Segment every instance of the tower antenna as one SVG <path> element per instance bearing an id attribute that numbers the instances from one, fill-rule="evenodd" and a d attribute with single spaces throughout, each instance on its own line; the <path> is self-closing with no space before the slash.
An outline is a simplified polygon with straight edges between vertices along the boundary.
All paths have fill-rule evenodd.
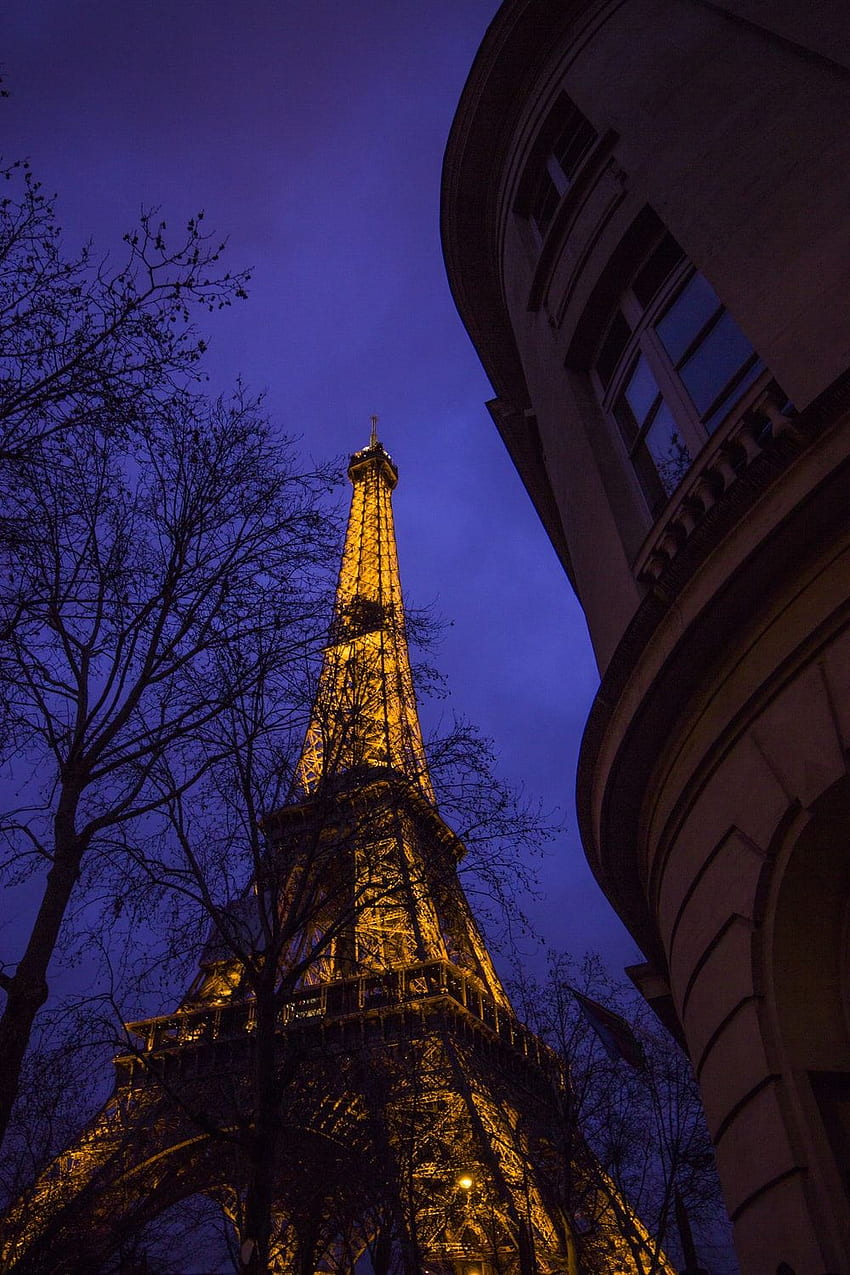
<path id="1" fill-rule="evenodd" d="M 370 447 L 374 447 L 378 445 L 378 433 L 377 435 L 378 416 L 374 414 L 370 416 L 371 426 Z"/>

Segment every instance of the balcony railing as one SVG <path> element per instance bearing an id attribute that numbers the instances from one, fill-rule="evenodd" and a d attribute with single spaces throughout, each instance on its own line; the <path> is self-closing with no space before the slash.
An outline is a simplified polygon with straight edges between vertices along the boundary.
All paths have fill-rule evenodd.
<path id="1" fill-rule="evenodd" d="M 756 459 L 772 446 L 776 439 L 796 432 L 793 418 L 788 412 L 786 398 L 779 386 L 765 373 L 723 425 L 714 433 L 674 491 L 641 548 L 634 563 L 634 573 L 643 583 L 654 584 L 727 491 L 737 482 Z"/>
<path id="2" fill-rule="evenodd" d="M 281 1032 L 296 1030 L 312 1022 L 323 1029 L 364 1017 L 394 1015 L 413 1009 L 441 1006 L 484 1026 L 490 1035 L 560 1082 L 563 1070 L 559 1057 L 482 989 L 476 979 L 448 961 L 430 961 L 384 973 L 363 975 L 300 989 L 287 998 L 280 1011 L 277 1028 Z M 127 1024 L 127 1031 L 138 1040 L 136 1056 L 155 1054 L 170 1055 L 212 1043 L 250 1039 L 256 1029 L 255 1003 L 249 999 L 180 1012 L 173 1015 Z"/>

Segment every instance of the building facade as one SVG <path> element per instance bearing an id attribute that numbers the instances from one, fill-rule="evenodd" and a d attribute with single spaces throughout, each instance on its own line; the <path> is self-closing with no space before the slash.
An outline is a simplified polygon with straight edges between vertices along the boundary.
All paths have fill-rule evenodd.
<path id="1" fill-rule="evenodd" d="M 585 848 L 595 875 L 647 957 L 632 976 L 688 1050 L 700 1081 L 742 1269 L 749 1275 L 772 1275 L 784 1263 L 799 1275 L 850 1271 L 850 777 L 850 245 L 850 12 L 843 0 L 559 0 L 506 0 L 485 36 L 461 99 L 446 152 L 442 205 L 444 256 L 457 306 L 495 389 L 490 411 L 585 610 L 602 678 L 579 759 L 578 806 Z"/>

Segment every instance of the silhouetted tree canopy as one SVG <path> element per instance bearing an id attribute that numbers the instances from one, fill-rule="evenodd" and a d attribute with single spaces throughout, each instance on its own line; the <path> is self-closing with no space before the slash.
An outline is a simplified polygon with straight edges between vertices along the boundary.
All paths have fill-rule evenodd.
<path id="1" fill-rule="evenodd" d="M 0 763 L 7 778 L 0 827 L 0 867 L 8 885 L 29 881 L 24 897 L 30 914 L 0 950 L 0 1137 L 5 1129 L 35 1017 L 48 995 L 48 967 L 72 902 L 96 875 L 98 864 L 135 846 L 149 817 L 167 800 L 160 783 L 166 764 L 179 791 L 189 790 L 214 760 L 204 742 L 234 694 L 246 694 L 274 666 L 301 666 L 320 619 L 315 604 L 334 533 L 318 502 L 329 485 L 327 472 L 300 473 L 291 445 L 274 434 L 258 401 L 238 385 L 231 397 L 210 401 L 197 391 L 198 363 L 205 346 L 193 323 L 197 309 L 212 310 L 244 295 L 246 275 L 221 273 L 221 246 L 203 231 L 202 216 L 191 220 L 176 247 L 168 246 L 164 223 L 150 213 L 125 239 L 128 259 L 115 271 L 88 246 L 76 257 L 65 256 L 54 209 L 25 163 L 3 169 L 8 192 L 0 201 L 0 707 Z"/>
<path id="2" fill-rule="evenodd" d="M 223 272 L 219 263 L 225 245 L 205 230 L 201 212 L 172 238 L 157 211 L 143 213 L 139 226 L 124 235 L 125 258 L 118 267 L 98 255 L 92 242 L 72 256 L 66 250 L 56 216 L 55 198 L 47 197 L 26 161 L 16 161 L 0 170 L 0 459 L 20 459 L 43 443 L 78 427 L 107 434 L 142 426 L 199 378 L 199 362 L 207 346 L 195 325 L 195 314 L 225 307 L 246 296 L 247 272 Z"/>
<path id="3" fill-rule="evenodd" d="M 659 1268 L 665 1250 L 674 1261 L 681 1257 L 675 1203 L 678 1194 L 689 1219 L 703 1264 L 716 1273 L 736 1270 L 713 1150 L 691 1063 L 636 990 L 610 974 L 599 957 L 592 954 L 577 962 L 568 953 L 550 953 L 545 977 L 524 976 L 513 990 L 517 1011 L 540 1036 L 561 1053 L 569 1066 L 573 1104 L 564 1134 L 568 1152 L 581 1160 L 583 1147 L 593 1152 L 593 1159 L 584 1158 L 587 1174 L 577 1180 L 574 1204 L 584 1226 L 584 1243 L 590 1257 L 598 1247 L 604 1260 L 604 1240 L 599 1231 L 599 1210 L 606 1207 L 634 1209 L 654 1241 L 650 1253 L 633 1253 L 648 1275 Z M 577 1002 L 575 990 L 621 1017 L 639 1048 L 637 1065 L 608 1052 Z"/>

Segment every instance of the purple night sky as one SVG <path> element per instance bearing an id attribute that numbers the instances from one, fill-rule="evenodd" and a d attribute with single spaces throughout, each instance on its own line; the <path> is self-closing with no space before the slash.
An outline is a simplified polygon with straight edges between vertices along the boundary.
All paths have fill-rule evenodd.
<path id="1" fill-rule="evenodd" d="M 305 456 L 327 459 L 366 445 L 371 412 L 381 415 L 381 437 L 402 471 L 395 506 L 402 577 L 408 603 L 429 604 L 452 622 L 435 660 L 450 680 L 451 699 L 422 716 L 454 708 L 495 740 L 505 774 L 560 811 L 566 831 L 550 849 L 540 875 L 546 901 L 533 908 L 545 941 L 576 953 L 600 949 L 615 969 L 640 957 L 593 881 L 579 847 L 573 803 L 574 759 L 597 678 L 582 613 L 484 406 L 491 390 L 453 307 L 441 259 L 438 225 L 440 171 L 444 146 L 461 87 L 498 0 L 369 0 L 74 0 L 5 0 L 0 18 L 0 58 L 10 99 L 0 105 L 5 158 L 29 157 L 46 190 L 58 192 L 60 219 L 70 252 L 88 238 L 120 260 L 120 235 L 135 223 L 141 206 L 157 205 L 174 227 L 202 208 L 208 224 L 229 237 L 228 266 L 254 269 L 249 301 L 208 320 L 210 388 L 225 389 L 239 373 L 253 388 L 266 388 L 269 411 L 284 431 L 300 436 Z"/>

